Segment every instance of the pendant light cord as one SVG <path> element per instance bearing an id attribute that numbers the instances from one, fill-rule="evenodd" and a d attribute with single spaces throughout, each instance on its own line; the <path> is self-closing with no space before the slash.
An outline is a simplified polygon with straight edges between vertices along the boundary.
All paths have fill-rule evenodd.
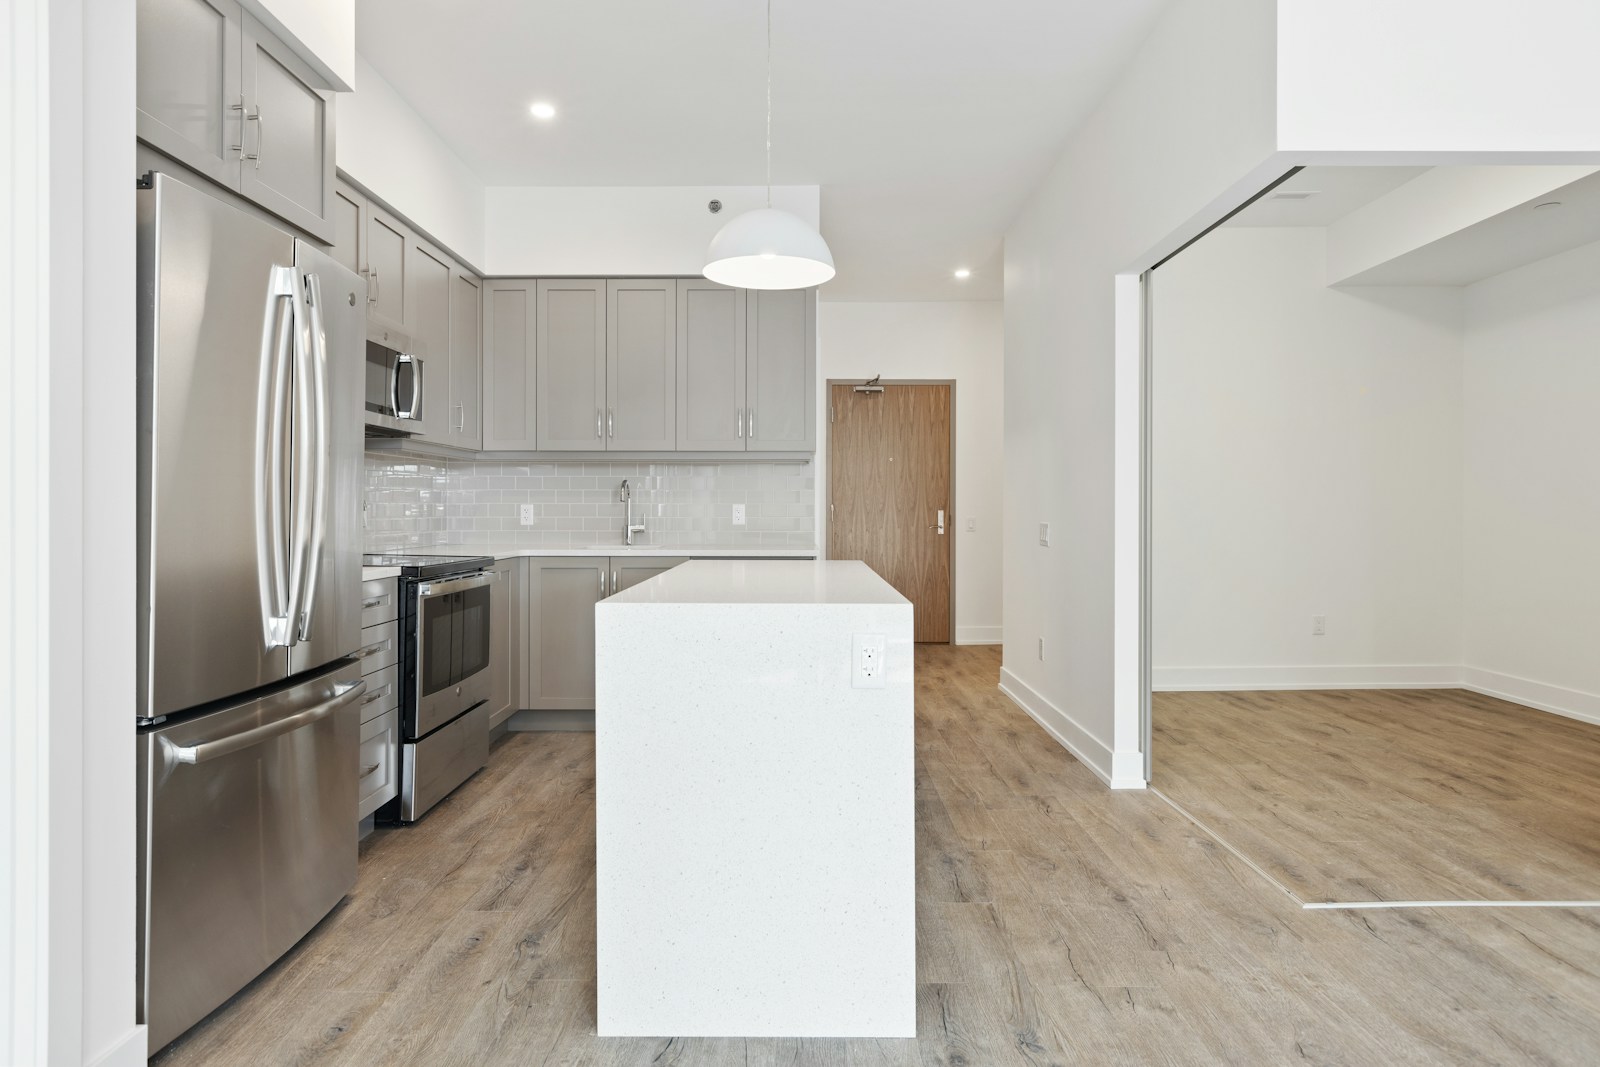
<path id="1" fill-rule="evenodd" d="M 772 205 L 771 191 L 772 187 L 771 167 L 772 129 L 772 0 L 767 0 L 766 7 L 767 30 L 766 45 L 766 181 L 767 190 L 766 205 L 770 209 Z"/>

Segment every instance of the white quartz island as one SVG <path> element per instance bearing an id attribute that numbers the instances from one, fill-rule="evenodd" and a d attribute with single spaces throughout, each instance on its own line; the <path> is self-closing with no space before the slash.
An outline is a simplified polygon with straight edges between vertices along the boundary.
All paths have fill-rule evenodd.
<path id="1" fill-rule="evenodd" d="M 685 564 L 599 603 L 596 612 L 596 747 L 598 1031 L 603 1036 L 911 1037 L 915 1035 L 912 605 L 862 563 L 831 561 L 698 561 Z M 876 678 L 860 678 L 860 637 L 884 647 Z"/>

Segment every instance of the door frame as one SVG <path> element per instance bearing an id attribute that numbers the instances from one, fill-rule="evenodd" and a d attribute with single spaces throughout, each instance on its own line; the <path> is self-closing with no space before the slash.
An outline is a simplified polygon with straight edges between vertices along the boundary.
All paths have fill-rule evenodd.
<path id="1" fill-rule="evenodd" d="M 947 518 L 947 537 L 951 538 L 949 552 L 949 645 L 957 646 L 957 556 L 955 539 L 959 523 L 954 505 L 957 498 L 957 379 L 894 378 L 877 381 L 883 387 L 929 385 L 948 386 L 950 399 L 949 426 L 950 497 Z M 833 465 L 830 461 L 833 419 L 831 393 L 834 385 L 853 386 L 864 384 L 865 378 L 828 378 L 824 380 L 823 402 L 827 409 L 820 446 L 821 455 L 825 457 L 821 505 L 821 543 L 819 547 L 819 559 L 828 559 L 831 540 Z"/>

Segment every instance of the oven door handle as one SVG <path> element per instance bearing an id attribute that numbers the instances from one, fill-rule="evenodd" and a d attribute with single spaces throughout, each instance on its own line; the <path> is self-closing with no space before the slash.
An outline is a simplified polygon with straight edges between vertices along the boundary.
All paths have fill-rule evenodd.
<path id="1" fill-rule="evenodd" d="M 162 738 L 163 743 L 172 759 L 185 764 L 198 764 L 238 752 L 263 742 L 325 719 L 341 708 L 351 703 L 367 686 L 363 679 L 337 688 L 335 696 L 310 708 L 276 721 L 215 740 L 200 741 L 188 746 L 181 746 Z"/>
<path id="2" fill-rule="evenodd" d="M 494 581 L 496 575 L 492 572 L 484 572 L 479 574 L 459 578 L 425 582 L 418 586 L 418 596 L 423 598 L 453 593 L 486 586 Z"/>

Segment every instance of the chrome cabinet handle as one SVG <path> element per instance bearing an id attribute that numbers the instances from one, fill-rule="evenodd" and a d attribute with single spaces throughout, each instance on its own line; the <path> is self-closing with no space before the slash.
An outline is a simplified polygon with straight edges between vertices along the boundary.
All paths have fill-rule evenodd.
<path id="1" fill-rule="evenodd" d="M 239 103 L 231 105 L 229 110 L 240 113 L 239 122 L 239 143 L 231 145 L 231 149 L 239 154 L 240 158 L 244 158 L 244 131 L 245 117 L 243 113 L 247 110 L 242 92 L 239 97 Z"/>
<path id="2" fill-rule="evenodd" d="M 352 653 L 351 658 L 360 660 L 389 649 L 392 645 L 392 638 L 385 638 Z"/>
<path id="3" fill-rule="evenodd" d="M 613 595 L 618 591 L 619 581 L 619 573 L 617 569 L 613 569 L 611 573 L 611 590 Z"/>
<path id="4" fill-rule="evenodd" d="M 385 594 L 381 596 L 365 599 L 362 604 L 363 609 L 371 608 L 379 606 L 389 599 L 389 595 Z"/>
<path id="5" fill-rule="evenodd" d="M 747 409 L 748 425 L 748 435 L 751 440 L 755 439 L 756 433 L 755 409 L 751 407 Z"/>
<path id="6" fill-rule="evenodd" d="M 391 686 L 386 683 L 382 688 L 370 694 L 362 702 L 362 706 L 369 705 L 381 699 L 389 694 Z"/>
<path id="7" fill-rule="evenodd" d="M 600 568 L 598 574 L 598 594 L 600 599 L 605 599 L 606 577 L 606 572 L 605 568 Z"/>
<path id="8" fill-rule="evenodd" d="M 264 120 L 261 107 L 258 103 L 254 114 L 245 116 L 247 120 L 257 123 L 257 138 L 256 153 L 242 156 L 244 158 L 254 160 L 255 169 L 259 169 L 261 157 L 264 145 Z"/>
<path id="9" fill-rule="evenodd" d="M 595 434 L 596 438 L 603 438 L 602 430 L 603 422 L 603 413 L 602 409 L 597 407 L 595 410 L 596 416 L 596 425 Z"/>
<path id="10" fill-rule="evenodd" d="M 459 417 L 457 420 L 453 420 L 454 423 L 453 428 L 455 432 L 464 432 L 464 403 L 458 403 L 454 405 Z"/>
<path id="11" fill-rule="evenodd" d="M 381 765 L 381 763 L 375 763 L 363 768 L 358 777 L 360 778 L 364 778 L 376 771 Z"/>
<path id="12" fill-rule="evenodd" d="M 744 409 L 739 407 L 736 411 L 736 419 L 738 430 L 738 438 L 743 440 L 744 434 Z"/>
<path id="13" fill-rule="evenodd" d="M 614 438 L 614 409 L 608 408 L 606 420 L 607 428 L 607 438 Z"/>
<path id="14" fill-rule="evenodd" d="M 367 273 L 369 282 L 369 303 L 376 303 L 379 299 L 379 273 L 374 269 L 369 268 Z"/>
<path id="15" fill-rule="evenodd" d="M 306 710 L 277 721 L 216 740 L 200 741 L 188 746 L 180 746 L 163 738 L 163 743 L 169 755 L 178 762 L 192 765 L 229 755 L 327 718 L 340 708 L 348 704 L 367 687 L 365 681 L 356 681 L 336 690 L 336 695 Z"/>

